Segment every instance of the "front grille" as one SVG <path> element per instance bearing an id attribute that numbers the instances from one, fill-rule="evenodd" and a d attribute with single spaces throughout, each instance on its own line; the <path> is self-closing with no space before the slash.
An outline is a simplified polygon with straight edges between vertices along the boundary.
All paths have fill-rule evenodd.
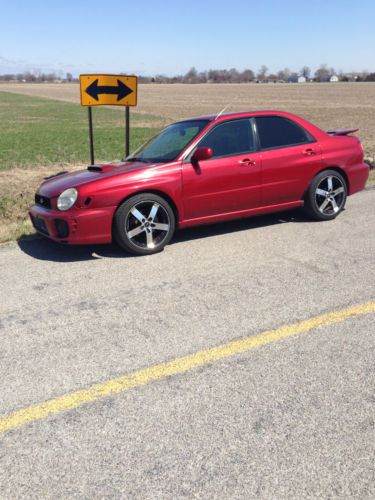
<path id="1" fill-rule="evenodd" d="M 36 194 L 35 197 L 35 203 L 46 208 L 50 209 L 51 207 L 51 202 L 49 198 Z"/>

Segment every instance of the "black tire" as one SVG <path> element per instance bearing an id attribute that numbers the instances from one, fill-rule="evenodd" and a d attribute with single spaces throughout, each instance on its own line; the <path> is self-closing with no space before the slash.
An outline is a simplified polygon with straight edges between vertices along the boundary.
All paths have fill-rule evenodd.
<path id="1" fill-rule="evenodd" d="M 174 234 L 175 226 L 175 218 L 173 210 L 167 201 L 163 198 L 152 193 L 144 193 L 134 196 L 123 202 L 116 212 L 114 219 L 114 239 L 120 246 L 128 252 L 135 255 L 148 255 L 161 251 L 169 242 Z"/>
<path id="2" fill-rule="evenodd" d="M 343 176 L 338 172 L 334 170 L 325 170 L 316 175 L 310 185 L 305 197 L 305 204 L 304 209 L 307 214 L 314 219 L 321 221 L 334 219 L 343 209 L 345 205 L 347 197 L 347 185 Z"/>

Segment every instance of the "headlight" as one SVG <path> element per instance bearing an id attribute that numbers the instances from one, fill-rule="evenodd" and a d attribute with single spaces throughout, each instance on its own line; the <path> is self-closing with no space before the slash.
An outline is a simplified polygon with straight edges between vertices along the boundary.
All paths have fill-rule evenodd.
<path id="1" fill-rule="evenodd" d="M 69 209 L 73 206 L 77 199 L 78 195 L 78 191 L 74 188 L 69 188 L 61 193 L 57 201 L 57 208 L 62 211 L 68 210 Z"/>

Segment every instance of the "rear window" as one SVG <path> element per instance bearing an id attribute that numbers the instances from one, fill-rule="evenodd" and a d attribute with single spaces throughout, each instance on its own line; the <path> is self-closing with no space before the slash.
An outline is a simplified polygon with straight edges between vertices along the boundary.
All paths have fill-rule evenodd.
<path id="1" fill-rule="evenodd" d="M 310 138 L 302 127 L 291 120 L 283 117 L 275 116 L 263 116 L 256 118 L 257 127 L 261 148 L 266 149 L 290 146 L 310 142 Z"/>

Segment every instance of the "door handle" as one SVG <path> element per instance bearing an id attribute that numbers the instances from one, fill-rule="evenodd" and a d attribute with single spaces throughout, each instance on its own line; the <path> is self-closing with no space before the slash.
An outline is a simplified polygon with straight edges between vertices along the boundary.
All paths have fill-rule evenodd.
<path id="1" fill-rule="evenodd" d="M 306 149 L 303 152 L 304 155 L 311 156 L 316 155 L 317 153 L 314 149 L 310 148 Z"/>
<path id="2" fill-rule="evenodd" d="M 239 160 L 239 162 L 238 163 L 243 166 L 254 166 L 256 165 L 256 161 L 252 160 L 248 158 L 244 158 L 246 159 Z"/>

